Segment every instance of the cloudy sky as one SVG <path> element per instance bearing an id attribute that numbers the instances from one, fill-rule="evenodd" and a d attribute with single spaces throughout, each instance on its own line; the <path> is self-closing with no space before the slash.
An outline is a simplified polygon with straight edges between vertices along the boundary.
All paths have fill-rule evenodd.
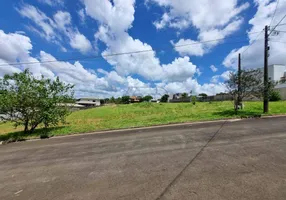
<path id="1" fill-rule="evenodd" d="M 228 74 L 237 68 L 237 54 L 243 51 L 242 60 L 243 68 L 255 68 L 263 66 L 263 33 L 260 34 L 265 25 L 276 25 L 285 14 L 286 6 L 286 0 L 280 0 L 273 21 L 272 17 L 278 1 L 264 0 L 202 0 L 198 1 L 188 0 L 41 0 L 2 0 L 0 8 L 0 77 L 6 74 L 22 71 L 27 68 L 37 77 L 41 75 L 52 79 L 58 76 L 63 82 L 75 84 L 76 96 L 87 96 L 106 97 L 126 95 L 150 95 L 169 93 L 186 92 L 214 94 L 225 91 L 224 81 L 228 78 Z M 271 36 L 271 43 L 270 64 L 286 64 L 286 25 L 281 25 L 276 29 L 284 32 Z M 286 24 L 285 20 L 280 24 Z M 124 53 L 135 52 L 131 54 Z"/>

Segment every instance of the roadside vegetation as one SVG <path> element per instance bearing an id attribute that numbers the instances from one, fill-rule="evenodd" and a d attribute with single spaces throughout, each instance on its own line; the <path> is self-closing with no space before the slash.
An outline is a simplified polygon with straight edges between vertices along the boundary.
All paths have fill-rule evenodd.
<path id="1" fill-rule="evenodd" d="M 263 112 L 263 102 L 246 102 L 242 103 L 245 98 L 250 95 L 259 98 L 263 97 L 264 86 L 262 79 L 262 74 L 260 70 L 255 70 L 241 71 L 241 74 L 236 73 L 232 73 L 229 80 L 226 83 L 233 101 L 216 102 L 211 100 L 208 102 L 202 102 L 198 101 L 197 96 L 190 92 L 191 96 L 187 93 L 180 94 L 176 94 L 179 99 L 187 103 L 168 103 L 170 95 L 166 94 L 162 96 L 159 103 L 151 103 L 153 96 L 137 97 L 122 96 L 122 97 L 101 100 L 102 103 L 107 103 L 107 105 L 102 107 L 79 111 L 71 112 L 74 100 L 73 93 L 73 85 L 62 83 L 57 77 L 54 81 L 43 77 L 34 77 L 27 69 L 24 72 L 11 75 L 6 75 L 0 81 L 0 140 L 8 142 L 23 140 L 29 138 L 47 138 L 52 136 L 108 130 L 177 123 L 224 119 L 244 117 L 260 117 Z M 277 102 L 271 102 L 269 114 L 286 114 L 286 101 L 279 101 L 281 98 L 280 93 L 273 90 L 275 83 L 271 84 L 269 100 Z M 200 100 L 207 101 L 207 94 L 199 94 Z M 239 84 L 239 77 L 241 77 L 241 84 Z"/>
<path id="2" fill-rule="evenodd" d="M 55 127 L 60 124 L 58 123 L 65 124 L 66 118 L 70 113 L 70 109 L 68 108 L 66 103 L 71 101 L 73 98 L 73 85 L 62 83 L 57 77 L 55 80 L 47 79 L 43 77 L 34 77 L 27 69 L 20 73 L 15 73 L 12 75 L 6 75 L 0 79 L 0 122 L 11 122 L 15 128 L 20 127 L 22 128 L 24 135 L 32 135 L 39 126 L 43 127 L 42 133 L 41 137 L 48 137 L 48 129 L 51 127 Z"/>
<path id="3" fill-rule="evenodd" d="M 74 112 L 66 118 L 67 124 L 60 124 L 56 127 L 50 127 L 44 131 L 48 131 L 48 136 L 66 135 L 70 134 L 90 132 L 104 130 L 120 129 L 124 128 L 141 127 L 174 123 L 189 122 L 224 119 L 261 115 L 263 112 L 263 102 L 244 102 L 245 105 L 243 110 L 239 110 L 237 116 L 235 113 L 233 102 L 229 101 L 223 102 L 210 102 L 182 103 L 143 103 L 123 105 L 114 105 L 114 104 L 102 107 Z M 12 123 L 0 123 L 0 140 L 11 140 L 13 141 L 28 138 L 39 138 L 44 130 L 44 126 L 40 125 L 39 129 L 35 130 L 32 134 L 26 134 L 23 132 L 21 127 L 15 128 Z M 286 101 L 270 102 L 270 114 L 286 114 Z"/>
<path id="4" fill-rule="evenodd" d="M 228 89 L 228 93 L 231 94 L 234 100 L 234 107 L 235 113 L 239 113 L 238 112 L 239 109 L 243 109 L 243 102 L 245 98 L 253 97 L 258 99 L 262 99 L 264 95 L 265 91 L 265 85 L 263 79 L 264 73 L 259 69 L 251 69 L 249 70 L 243 70 L 231 73 L 228 80 L 225 83 Z M 274 89 L 277 84 L 277 83 L 270 80 L 267 84 L 267 91 L 269 91 L 268 97 L 269 101 L 277 101 L 281 100 L 281 96 L 279 92 L 274 90 Z"/>

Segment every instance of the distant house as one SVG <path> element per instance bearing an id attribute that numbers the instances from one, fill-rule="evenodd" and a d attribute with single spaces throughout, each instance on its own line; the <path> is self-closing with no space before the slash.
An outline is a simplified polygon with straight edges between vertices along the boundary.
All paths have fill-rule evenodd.
<path id="1" fill-rule="evenodd" d="M 96 107 L 101 106 L 100 100 L 96 98 L 90 98 L 86 97 L 88 98 L 83 98 L 77 99 L 76 104 L 81 105 L 87 107 Z"/>
<path id="2" fill-rule="evenodd" d="M 130 102 L 133 103 L 139 103 L 142 98 L 143 97 L 137 96 L 131 96 L 130 98 Z"/>
<path id="3" fill-rule="evenodd" d="M 177 100 L 182 98 L 182 93 L 176 93 L 175 95 L 174 93 L 172 100 Z"/>
<path id="4" fill-rule="evenodd" d="M 170 95 L 169 100 L 168 98 L 168 102 L 173 103 L 188 102 L 190 102 L 191 98 L 190 96 L 189 96 L 185 98 L 183 97 L 183 93 L 175 93 L 177 94 Z"/>
<path id="5" fill-rule="evenodd" d="M 84 109 L 85 109 L 85 106 L 74 103 L 58 103 L 60 104 L 56 104 L 60 107 L 66 107 L 73 111 Z"/>
<path id="6" fill-rule="evenodd" d="M 160 99 L 155 100 L 157 99 L 151 99 L 150 102 L 153 103 L 160 103 Z"/>

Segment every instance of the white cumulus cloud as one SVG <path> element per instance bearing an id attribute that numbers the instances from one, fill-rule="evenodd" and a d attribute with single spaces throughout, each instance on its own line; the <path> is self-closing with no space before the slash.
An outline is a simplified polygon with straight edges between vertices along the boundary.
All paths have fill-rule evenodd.
<path id="1" fill-rule="evenodd" d="M 51 18 L 41 11 L 35 7 L 28 4 L 24 4 L 17 9 L 21 16 L 25 17 L 29 19 L 34 22 L 35 26 L 28 25 L 28 29 L 40 35 L 41 37 L 58 45 L 64 50 L 65 49 L 62 44 L 65 36 L 67 39 L 71 47 L 79 51 L 84 54 L 94 51 L 91 43 L 83 34 L 79 32 L 77 28 L 72 26 L 72 19 L 70 13 L 63 11 L 59 11 Z"/>
<path id="2" fill-rule="evenodd" d="M 228 80 L 232 71 L 229 70 L 224 72 L 220 75 L 216 75 L 211 78 L 211 82 L 213 83 L 217 83 L 224 82 Z"/>
<path id="3" fill-rule="evenodd" d="M 46 4 L 50 6 L 63 6 L 64 4 L 64 0 L 37 0 L 41 3 Z"/>
<path id="4" fill-rule="evenodd" d="M 217 72 L 218 71 L 218 67 L 217 69 L 214 65 L 211 65 L 210 68 L 213 72 Z"/>
<path id="5" fill-rule="evenodd" d="M 107 62 L 112 65 L 121 76 L 125 76 L 137 74 L 151 81 L 162 81 L 185 80 L 185 79 L 193 76 L 196 72 L 196 66 L 192 64 L 188 57 L 180 58 L 175 59 L 172 63 L 164 65 L 160 65 L 160 60 L 156 57 L 156 53 L 149 44 L 143 42 L 138 39 L 135 39 L 130 36 L 127 31 L 132 25 L 134 18 L 134 13 L 135 11 L 134 6 L 135 0 L 118 0 L 113 2 L 113 5 L 110 1 L 90 0 L 84 0 L 87 14 L 97 21 L 100 25 L 98 32 L 95 35 L 95 37 L 106 44 L 107 48 L 101 55 L 107 55 L 120 52 L 135 52 L 145 50 L 150 50 L 149 52 L 141 53 L 127 54 L 119 56 L 106 57 Z M 120 16 L 120 23 L 116 22 Z"/>
<path id="6" fill-rule="evenodd" d="M 198 37 L 195 39 L 187 39 L 183 38 L 178 41 L 175 45 L 185 44 L 190 42 L 210 40 L 227 37 L 238 30 L 243 21 L 239 14 L 249 7 L 249 3 L 240 4 L 238 0 L 227 0 L 229 1 L 212 0 L 188 1 L 182 0 L 146 0 L 148 6 L 148 2 L 155 2 L 164 9 L 164 13 L 159 21 L 155 21 L 154 24 L 158 30 L 167 27 L 175 28 L 180 30 L 188 28 L 191 26 L 195 27 L 198 31 Z M 175 48 L 180 54 L 185 55 L 201 56 L 209 52 L 212 48 L 223 41 L 217 41 L 210 43 L 187 47 L 187 46 L 180 48 Z"/>
<path id="7" fill-rule="evenodd" d="M 0 58 L 1 58 L 7 61 L 12 62 L 18 59 L 23 59 L 28 57 L 32 48 L 32 46 L 30 38 L 26 36 L 16 33 L 7 33 L 7 34 L 2 30 L 0 30 L 0 46 L 1 44 Z"/>
<path id="8" fill-rule="evenodd" d="M 15 33 L 5 33 L 0 29 L 0 43 L 4 46 L 10 45 L 6 52 L 2 51 L 0 55 L 0 76 L 21 71 L 28 68 L 37 78 L 43 75 L 48 78 L 54 79 L 55 77 L 59 77 L 61 81 L 68 83 L 75 84 L 75 93 L 76 97 L 85 96 L 95 96 L 99 98 L 115 96 L 116 97 L 124 95 L 151 95 L 157 98 L 166 93 L 170 94 L 178 92 L 187 92 L 192 91 L 200 93 L 202 92 L 210 94 L 224 91 L 224 85 L 220 83 L 216 84 L 199 84 L 193 75 L 198 72 L 198 68 L 190 62 L 189 57 L 177 58 L 172 63 L 160 66 L 159 67 L 161 74 L 157 75 L 160 77 L 160 81 L 152 85 L 152 82 L 146 83 L 137 78 L 133 78 L 130 74 L 126 76 L 118 74 L 117 71 L 109 71 L 109 72 L 99 68 L 97 72 L 104 76 L 100 76 L 93 70 L 87 69 L 78 61 L 74 62 L 74 63 L 59 61 L 52 55 L 44 51 L 40 51 L 38 58 L 31 57 L 30 52 L 32 48 L 31 40 L 26 36 Z M 31 62 L 34 64 L 24 64 L 12 66 L 8 64 L 16 62 L 20 62 L 24 63 Z M 23 40 L 20 46 L 14 45 L 21 40 Z M 54 61 L 52 62 L 45 62 L 47 61 Z"/>
<path id="9" fill-rule="evenodd" d="M 226 57 L 223 62 L 224 67 L 236 69 L 237 65 L 237 61 L 238 53 L 242 53 L 242 67 L 245 69 L 254 68 L 258 68 L 263 67 L 264 59 L 264 33 L 263 31 L 257 39 L 259 33 L 253 34 L 255 32 L 263 30 L 265 26 L 270 24 L 274 11 L 276 7 L 276 1 L 264 0 L 255 0 L 255 4 L 257 7 L 257 11 L 253 18 L 249 20 L 249 24 L 251 25 L 251 29 L 248 33 L 249 41 L 249 45 L 243 46 L 237 49 L 233 49 Z M 286 64 L 286 45 L 282 42 L 286 41 L 286 34 L 281 32 L 278 36 L 272 35 L 270 37 L 270 50 L 269 65 L 274 64 Z M 275 17 L 272 24 L 272 28 L 280 21 L 285 14 L 286 6 L 286 1 L 280 1 Z M 278 30 L 283 30 L 283 26 L 276 29 Z M 256 40 L 255 44 L 253 42 Z"/>

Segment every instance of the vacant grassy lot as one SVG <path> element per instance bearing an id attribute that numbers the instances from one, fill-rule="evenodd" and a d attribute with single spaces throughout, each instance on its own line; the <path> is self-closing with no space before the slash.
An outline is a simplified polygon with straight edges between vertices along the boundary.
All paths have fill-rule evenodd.
<path id="1" fill-rule="evenodd" d="M 210 120 L 222 119 L 253 115 L 262 114 L 263 110 L 263 102 L 245 102 L 245 109 L 239 112 L 238 116 L 235 115 L 233 111 L 233 102 L 214 102 L 212 103 L 197 103 L 195 106 L 190 103 L 163 104 L 147 103 L 124 105 L 117 105 L 109 106 L 74 112 L 67 118 L 68 124 L 62 126 L 49 129 L 48 133 L 50 136 L 89 132 L 103 130 L 117 129 L 135 127 L 139 127 L 164 124 Z M 2 123 L 0 126 L 0 140 L 6 140 L 10 138 L 18 139 L 21 138 L 25 138 L 21 132 L 22 127 L 15 128 L 9 123 Z M 270 102 L 270 114 L 286 114 L 286 104 L 285 100 L 280 102 Z M 39 137 L 43 130 L 39 129 L 32 137 Z"/>

